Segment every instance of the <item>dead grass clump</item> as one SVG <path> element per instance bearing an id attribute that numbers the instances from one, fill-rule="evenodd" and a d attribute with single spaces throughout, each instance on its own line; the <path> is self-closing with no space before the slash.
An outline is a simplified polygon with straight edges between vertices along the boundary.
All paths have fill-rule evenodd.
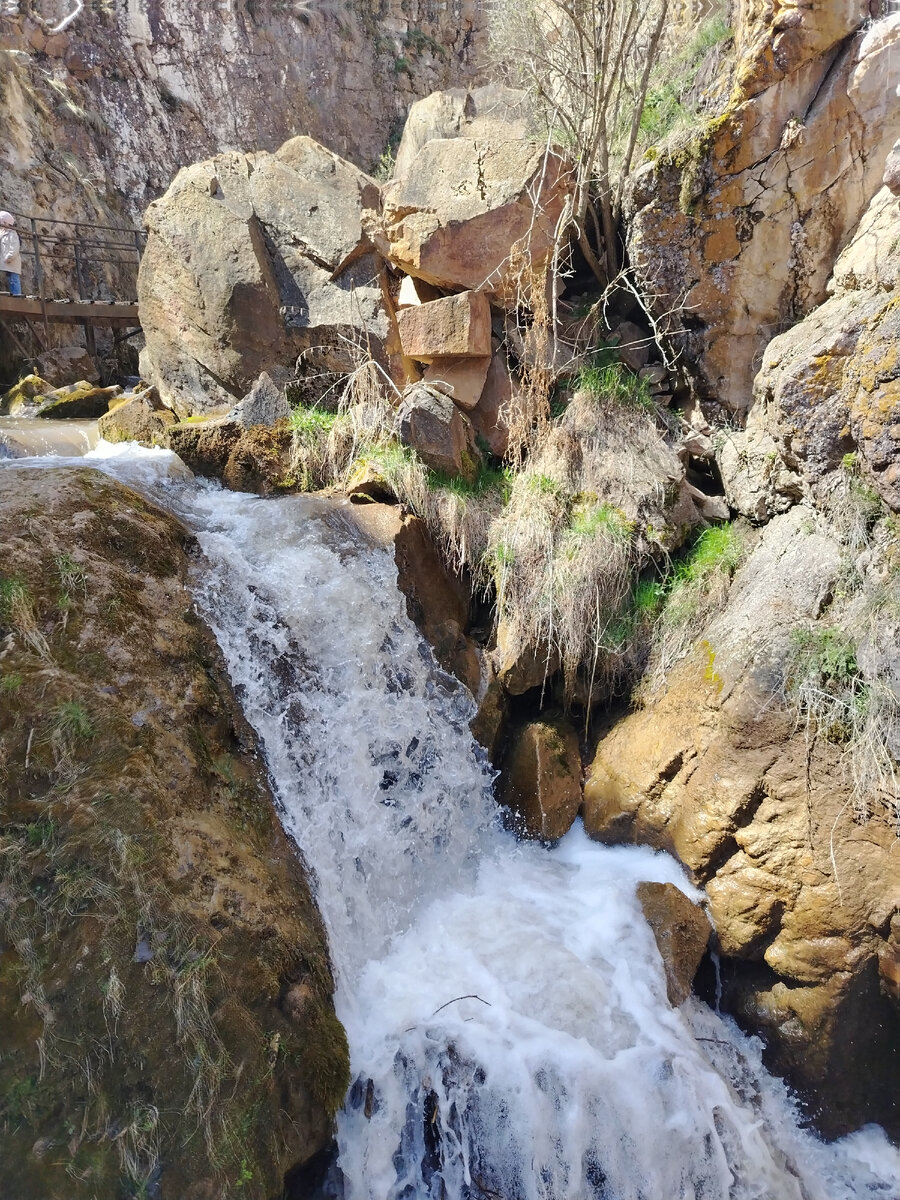
<path id="1" fill-rule="evenodd" d="M 498 620 L 503 623 L 507 652 L 516 655 L 531 648 L 547 659 L 559 655 L 568 699 L 573 697 L 580 672 L 591 687 L 601 674 L 614 671 L 623 650 L 622 620 L 631 607 L 638 576 L 658 547 L 648 535 L 646 517 L 665 501 L 665 485 L 647 465 L 666 451 L 648 413 L 624 409 L 604 395 L 581 391 L 576 393 L 562 417 L 548 426 L 513 483 L 509 503 L 490 529 L 488 556 L 497 591 Z"/>

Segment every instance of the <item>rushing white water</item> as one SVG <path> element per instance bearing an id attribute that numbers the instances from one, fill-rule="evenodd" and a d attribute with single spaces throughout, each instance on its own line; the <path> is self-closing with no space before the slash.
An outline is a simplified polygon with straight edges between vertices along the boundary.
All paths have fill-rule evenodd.
<path id="1" fill-rule="evenodd" d="M 85 454 L 99 443 L 99 434 L 96 420 L 59 420 L 22 417 L 0 417 L 0 460 L 15 459 L 32 456 L 56 456 L 65 457 Z"/>
<path id="2" fill-rule="evenodd" d="M 196 602 L 216 633 L 245 712 L 261 738 L 284 821 L 311 866 L 336 965 L 338 1012 L 348 1031 L 355 1081 L 338 1123 L 343 1195 L 350 1200 L 840 1200 L 853 1197 L 897 1197 L 900 1158 L 875 1128 L 828 1146 L 801 1128 L 788 1093 L 762 1069 L 759 1044 L 694 999 L 674 1010 L 668 1005 L 661 959 L 634 895 L 639 879 L 669 881 L 694 895 L 674 860 L 645 850 L 598 847 L 576 828 L 553 851 L 518 843 L 497 825 L 488 769 L 466 726 L 473 708 L 466 692 L 439 670 L 406 614 L 389 554 L 370 548 L 337 506 L 310 497 L 260 500 L 192 482 L 172 454 L 118 449 L 112 458 L 102 445 L 89 459 L 172 507 L 196 533 L 205 556 L 195 578 Z"/>

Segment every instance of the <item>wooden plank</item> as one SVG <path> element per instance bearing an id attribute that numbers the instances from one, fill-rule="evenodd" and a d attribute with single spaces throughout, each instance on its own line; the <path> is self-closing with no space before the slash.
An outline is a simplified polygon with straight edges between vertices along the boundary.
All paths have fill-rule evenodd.
<path id="1" fill-rule="evenodd" d="M 43 319 L 46 309 L 46 320 L 51 323 L 81 323 L 85 321 L 101 324 L 129 324 L 139 327 L 138 305 L 134 303 L 110 303 L 77 301 L 67 302 L 46 300 L 42 306 L 41 299 L 0 295 L 0 316 L 9 319 L 35 317 Z"/>

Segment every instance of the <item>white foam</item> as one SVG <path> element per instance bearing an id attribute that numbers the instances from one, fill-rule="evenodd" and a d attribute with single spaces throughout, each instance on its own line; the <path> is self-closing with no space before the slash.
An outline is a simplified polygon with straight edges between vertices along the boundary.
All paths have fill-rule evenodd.
<path id="1" fill-rule="evenodd" d="M 552 851 L 518 843 L 497 826 L 486 761 L 467 731 L 472 704 L 464 690 L 440 671 L 406 615 L 390 556 L 366 547 L 335 506 L 305 496 L 263 501 L 174 476 L 164 452 L 144 452 L 142 485 L 195 529 L 207 559 L 196 575 L 196 601 L 215 631 L 246 714 L 262 739 L 283 818 L 314 872 L 318 901 L 327 925 L 338 982 L 337 1007 L 350 1039 L 355 1084 L 337 1124 L 346 1200 L 714 1200 L 838 1200 L 897 1196 L 900 1157 L 876 1128 L 827 1146 L 802 1128 L 788 1092 L 762 1066 L 760 1044 L 695 1000 L 670 1008 L 660 955 L 634 895 L 639 879 L 669 882 L 696 896 L 673 859 L 643 849 L 599 847 L 577 827 Z M 130 457 L 106 454 L 104 470 L 128 472 Z"/>

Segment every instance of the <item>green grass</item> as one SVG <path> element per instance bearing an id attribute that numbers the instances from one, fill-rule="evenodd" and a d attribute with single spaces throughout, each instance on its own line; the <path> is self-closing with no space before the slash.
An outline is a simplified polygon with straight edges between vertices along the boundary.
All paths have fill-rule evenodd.
<path id="1" fill-rule="evenodd" d="M 54 557 L 54 561 L 57 573 L 64 592 L 67 596 L 74 591 L 79 590 L 83 592 L 86 590 L 86 573 L 83 567 L 79 564 L 67 553 L 62 553 Z"/>
<path id="2" fill-rule="evenodd" d="M 646 409 L 654 409 L 654 402 L 646 381 L 633 374 L 621 363 L 608 361 L 608 352 L 604 352 L 600 360 L 581 367 L 575 378 L 576 389 L 585 391 L 595 397 L 633 408 Z"/>
<path id="3" fill-rule="evenodd" d="M 22 674 L 13 672 L 0 678 L 0 693 L 12 694 L 22 686 L 24 680 Z"/>
<path id="4" fill-rule="evenodd" d="M 696 584 L 701 583 L 715 572 L 724 571 L 731 574 L 740 563 L 743 552 L 743 540 L 732 524 L 728 523 L 704 529 L 684 559 L 677 565 L 673 580 Z"/>
<path id="5" fill-rule="evenodd" d="M 507 468 L 494 468 L 482 463 L 472 482 L 460 476 L 450 476 L 443 472 L 432 470 L 427 471 L 427 485 L 432 491 L 445 490 L 463 499 L 481 497 L 491 492 L 497 492 L 505 502 L 508 499 L 512 483 L 512 472 Z"/>
<path id="6" fill-rule="evenodd" d="M 17 608 L 22 605 L 30 605 L 31 601 L 29 591 L 26 583 L 18 577 L 7 577 L 0 580 L 0 619 L 9 620 L 13 617 Z"/>
<path id="7" fill-rule="evenodd" d="M 337 413 L 314 407 L 297 406 L 293 408 L 288 419 L 288 426 L 292 432 L 301 436 L 311 436 L 327 435 L 333 428 L 338 418 Z"/>
<path id="8" fill-rule="evenodd" d="M 646 146 L 658 143 L 675 130 L 696 120 L 696 111 L 683 101 L 693 86 L 705 57 L 712 48 L 730 39 L 733 32 L 723 15 L 714 15 L 701 24 L 688 44 L 679 52 L 665 61 L 655 70 L 640 119 L 640 142 Z"/>
<path id="9" fill-rule="evenodd" d="M 607 534 L 616 540 L 625 540 L 630 536 L 634 528 L 634 523 L 628 519 L 620 508 L 607 504 L 596 504 L 590 506 L 576 505 L 572 512 L 567 531 L 573 541 L 583 541 Z"/>
<path id="10" fill-rule="evenodd" d="M 55 731 L 70 740 L 77 741 L 88 741 L 95 735 L 95 726 L 86 708 L 79 701 L 65 701 L 56 706 L 53 713 L 53 724 Z"/>

